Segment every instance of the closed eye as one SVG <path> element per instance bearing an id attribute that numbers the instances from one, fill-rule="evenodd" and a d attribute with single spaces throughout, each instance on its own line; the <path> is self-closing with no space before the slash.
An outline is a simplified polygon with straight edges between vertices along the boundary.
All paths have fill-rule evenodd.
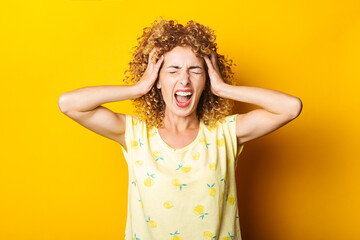
<path id="1" fill-rule="evenodd" d="M 201 72 L 190 72 L 196 74 L 201 74 Z M 175 72 L 167 72 L 171 74 L 177 73 Z"/>

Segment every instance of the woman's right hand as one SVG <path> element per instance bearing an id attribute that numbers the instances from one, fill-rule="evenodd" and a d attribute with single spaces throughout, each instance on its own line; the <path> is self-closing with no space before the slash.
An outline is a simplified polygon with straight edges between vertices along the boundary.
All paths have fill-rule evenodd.
<path id="1" fill-rule="evenodd" d="M 147 94 L 150 91 L 154 84 L 158 76 L 159 70 L 164 58 L 163 54 L 156 62 L 156 59 L 152 60 L 152 58 L 155 52 L 155 51 L 159 49 L 154 47 L 150 53 L 147 67 L 144 73 L 140 79 L 136 84 L 136 86 L 140 88 L 143 95 Z"/>

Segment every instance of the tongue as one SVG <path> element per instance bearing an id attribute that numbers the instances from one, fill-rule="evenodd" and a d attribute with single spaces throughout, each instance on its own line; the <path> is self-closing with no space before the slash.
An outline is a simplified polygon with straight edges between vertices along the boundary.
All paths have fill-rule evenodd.
<path id="1" fill-rule="evenodd" d="M 187 102 L 190 98 L 192 96 L 183 96 L 175 95 L 176 99 L 179 103 L 183 103 Z"/>

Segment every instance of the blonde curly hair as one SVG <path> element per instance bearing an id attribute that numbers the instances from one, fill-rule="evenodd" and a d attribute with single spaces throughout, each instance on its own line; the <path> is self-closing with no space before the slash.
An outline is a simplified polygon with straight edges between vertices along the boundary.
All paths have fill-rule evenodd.
<path id="1" fill-rule="evenodd" d="M 217 51 L 217 45 L 215 42 L 216 37 L 213 30 L 208 27 L 193 21 L 188 21 L 186 26 L 178 24 L 176 20 L 165 20 L 162 18 L 159 20 L 155 20 L 150 27 L 144 27 L 142 36 L 137 39 L 140 44 L 132 49 L 133 60 L 129 64 L 130 67 L 125 72 L 124 82 L 128 84 L 134 84 L 138 82 L 147 68 L 149 54 L 154 47 L 158 48 L 158 51 L 154 53 L 154 57 L 158 60 L 161 55 L 177 46 L 190 46 L 197 57 L 210 56 L 211 51 Z M 229 99 L 219 97 L 213 94 L 210 89 L 210 80 L 208 74 L 206 62 L 204 62 L 206 73 L 206 82 L 204 90 L 200 98 L 196 111 L 198 118 L 203 120 L 204 124 L 210 127 L 214 126 L 218 120 L 222 120 L 231 113 L 233 105 L 233 101 Z M 158 127 L 163 126 L 163 121 L 165 113 L 165 104 L 160 90 L 156 88 L 156 82 L 151 90 L 146 94 L 132 101 L 138 115 L 145 120 L 149 127 L 153 126 Z M 224 81 L 229 84 L 233 84 L 233 73 L 230 68 L 235 64 L 223 55 L 217 54 L 217 62 L 221 74 Z"/>

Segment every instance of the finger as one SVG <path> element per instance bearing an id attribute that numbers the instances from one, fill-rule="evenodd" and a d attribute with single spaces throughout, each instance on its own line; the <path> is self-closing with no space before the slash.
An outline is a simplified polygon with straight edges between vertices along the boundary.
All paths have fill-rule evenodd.
<path id="1" fill-rule="evenodd" d="M 206 63 L 208 67 L 209 72 L 214 71 L 214 69 L 211 61 L 208 56 L 205 55 L 204 58 Z"/>
<path id="2" fill-rule="evenodd" d="M 156 47 L 152 47 L 154 48 L 150 51 L 149 56 L 152 56 L 158 48 Z"/>
<path id="3" fill-rule="evenodd" d="M 211 60 L 214 67 L 218 72 L 219 70 L 219 68 L 217 62 L 217 53 L 213 51 L 212 50 L 211 56 Z"/>
<path id="4" fill-rule="evenodd" d="M 156 47 L 154 47 L 149 54 L 149 63 L 154 64 L 156 63 L 156 59 L 154 58 L 153 60 L 153 56 L 157 49 L 158 51 L 158 48 Z"/>
<path id="5" fill-rule="evenodd" d="M 158 68 L 159 69 L 161 65 L 164 60 L 164 55 L 161 55 L 161 56 L 158 60 L 155 66 L 155 67 L 158 72 Z"/>

